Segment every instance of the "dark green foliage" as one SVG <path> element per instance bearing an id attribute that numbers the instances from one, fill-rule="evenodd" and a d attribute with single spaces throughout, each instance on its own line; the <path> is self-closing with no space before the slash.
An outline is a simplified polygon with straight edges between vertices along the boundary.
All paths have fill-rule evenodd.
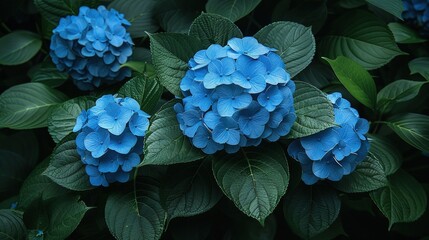
<path id="1" fill-rule="evenodd" d="M 102 0 L 3 0 L 0 6 L 0 239 L 15 240 L 109 239 L 238 240 L 311 239 L 428 239 L 429 147 L 429 86 L 429 59 L 428 38 L 402 20 L 403 0 Z M 189 68 L 188 61 L 200 50 L 206 49 L 213 44 L 226 45 L 230 39 L 253 36 L 261 43 L 276 50 L 296 86 L 293 98 L 296 120 L 289 134 L 274 143 L 263 141 L 260 146 L 243 148 L 233 155 L 221 151 L 213 155 L 207 155 L 193 145 L 180 128 L 174 107 L 183 97 L 180 83 Z M 92 92 L 81 92 L 73 85 L 69 74 L 58 70 L 49 55 L 52 31 L 64 16 L 77 14 L 81 6 L 96 7 L 100 4 L 124 14 L 131 25 L 128 30 L 134 42 L 133 54 L 129 61 L 119 67 L 133 70 L 132 76 L 116 84 L 102 87 Z M 79 114 L 95 105 L 95 101 L 105 93 L 134 98 L 145 112 L 151 115 L 149 127 L 145 134 L 140 165 L 131 171 L 129 182 L 111 184 L 108 188 L 92 186 L 81 158 L 76 149 L 76 133 L 72 132 Z M 339 90 L 371 125 L 368 136 L 370 144 L 369 154 L 354 170 L 339 181 L 321 181 L 309 187 L 301 182 L 301 165 L 287 155 L 287 148 L 291 140 L 312 135 L 335 126 L 334 109 L 326 94 Z"/>

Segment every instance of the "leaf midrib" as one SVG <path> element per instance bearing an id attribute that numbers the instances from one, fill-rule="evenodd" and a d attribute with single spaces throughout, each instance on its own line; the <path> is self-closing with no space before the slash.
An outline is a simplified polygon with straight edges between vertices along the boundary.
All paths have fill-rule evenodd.
<path id="1" fill-rule="evenodd" d="M 8 52 L 8 53 L 4 55 L 0 55 L 0 58 L 7 58 L 15 54 L 28 46 L 34 42 L 40 40 L 38 39 L 33 39 L 27 42 L 27 43 L 16 49 L 11 52 Z"/>
<path id="2" fill-rule="evenodd" d="M 427 141 L 429 141 L 429 138 L 425 137 L 427 136 L 422 135 L 417 132 L 416 132 L 411 129 L 406 128 L 402 126 L 401 125 L 401 124 L 393 122 L 388 123 L 396 127 L 402 131 L 412 133 L 410 134 L 418 136 L 420 137 Z"/>
<path id="3" fill-rule="evenodd" d="M 384 49 L 400 54 L 404 53 L 403 52 L 395 50 L 381 46 L 378 45 L 370 42 L 366 42 L 362 40 L 353 38 L 348 36 L 339 35 L 335 35 L 334 34 L 326 36 L 328 38 L 330 37 L 343 38 L 347 40 L 355 41 L 361 43 L 371 45 L 379 48 Z"/>

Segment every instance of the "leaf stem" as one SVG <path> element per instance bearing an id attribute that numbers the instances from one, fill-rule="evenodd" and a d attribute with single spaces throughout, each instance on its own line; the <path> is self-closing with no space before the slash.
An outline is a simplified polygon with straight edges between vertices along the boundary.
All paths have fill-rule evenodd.
<path id="1" fill-rule="evenodd" d="M 8 33 L 12 32 L 10 28 L 3 22 L 1 22 L 1 26 L 8 32 L 10 32 Z"/>

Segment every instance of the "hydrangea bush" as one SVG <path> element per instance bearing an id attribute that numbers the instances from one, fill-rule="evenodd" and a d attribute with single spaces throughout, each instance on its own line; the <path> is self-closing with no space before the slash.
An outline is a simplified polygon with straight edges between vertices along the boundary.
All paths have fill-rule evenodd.
<path id="1" fill-rule="evenodd" d="M 428 20 L 428 0 L 283 0 L 279 1 L 191 0 L 187 1 L 95 0 L 64 1 L 56 0 L 0 1 L 0 213 L 0 239 L 118 239 L 123 240 L 180 239 L 343 239 L 424 239 L 428 238 L 429 146 L 428 84 L 429 79 Z"/>
<path id="2" fill-rule="evenodd" d="M 121 68 L 121 64 L 124 64 L 132 54 L 133 42 L 127 29 L 131 24 L 124 16 L 113 9 L 108 10 L 103 6 L 93 9 L 83 6 L 82 5 L 77 16 L 67 16 L 61 19 L 58 25 L 53 31 L 50 48 L 50 55 L 58 70 L 69 73 L 75 85 L 82 90 L 92 90 L 98 87 L 102 84 L 111 84 L 122 80 L 126 77 L 131 77 L 131 70 L 127 68 Z"/>
<path id="3" fill-rule="evenodd" d="M 337 126 L 326 129 L 316 134 L 301 138 L 294 141 L 288 146 L 288 153 L 301 164 L 302 170 L 301 178 L 305 184 L 311 185 L 322 179 L 328 179 L 332 181 L 339 181 L 344 175 L 348 175 L 354 171 L 359 163 L 361 163 L 368 154 L 369 144 L 366 135 L 369 129 L 369 124 L 367 120 L 359 117 L 357 110 L 351 107 L 350 102 L 343 98 L 340 92 L 335 92 L 327 96 L 334 106 L 335 123 Z"/>
<path id="4" fill-rule="evenodd" d="M 89 176 L 90 183 L 95 186 L 109 186 L 109 183 L 118 182 L 125 182 L 129 180 L 131 170 L 139 164 L 143 148 L 143 140 L 147 129 L 149 125 L 149 115 L 140 109 L 139 103 L 133 99 L 128 97 L 124 98 L 115 97 L 111 95 L 106 95 L 96 100 L 96 105 L 87 111 L 83 110 L 77 119 L 72 132 L 79 132 L 76 138 L 77 151 L 85 167 L 86 172 Z"/>
<path id="5" fill-rule="evenodd" d="M 188 64 L 189 69 L 179 85 L 184 96 L 182 104 L 178 103 L 175 107 L 180 127 L 184 134 L 191 139 L 193 145 L 208 154 L 212 154 L 220 150 L 224 150 L 229 153 L 236 153 L 241 147 L 258 146 L 263 138 L 273 142 L 288 134 L 296 117 L 294 112 L 293 101 L 294 83 L 290 79 L 290 75 L 286 72 L 284 62 L 274 49 L 262 45 L 254 37 L 245 37 L 241 39 L 237 38 L 230 39 L 227 45 L 223 47 L 218 44 L 213 44 L 206 49 L 198 51 Z"/>
<path id="6" fill-rule="evenodd" d="M 420 0 L 416 1 L 410 0 L 403 0 L 403 4 L 404 10 L 402 14 L 403 19 L 410 25 L 418 29 L 421 34 L 425 36 L 429 36 L 429 1 L 425 0 Z"/>

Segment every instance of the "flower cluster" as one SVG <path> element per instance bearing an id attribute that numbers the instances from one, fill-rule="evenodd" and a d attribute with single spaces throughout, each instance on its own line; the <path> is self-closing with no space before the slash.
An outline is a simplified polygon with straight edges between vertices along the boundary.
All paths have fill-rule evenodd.
<path id="1" fill-rule="evenodd" d="M 369 129 L 369 124 L 367 120 L 360 118 L 358 113 L 355 109 L 351 107 L 350 102 L 343 98 L 340 93 L 333 93 L 327 96 L 334 106 L 335 122 L 338 126 L 333 127 L 312 135 L 293 141 L 288 148 L 288 153 L 302 165 L 302 180 L 309 185 L 316 183 L 319 179 L 328 179 L 332 181 L 339 181 L 343 176 L 351 173 L 356 167 L 367 155 L 369 148 L 369 143 L 365 135 Z"/>
<path id="2" fill-rule="evenodd" d="M 198 51 L 188 63 L 189 69 L 179 85 L 184 96 L 183 104 L 176 104 L 175 108 L 180 127 L 184 134 L 191 139 L 192 144 L 207 154 L 212 154 L 223 149 L 229 153 L 237 152 L 241 147 L 256 146 L 264 139 L 271 141 L 276 141 L 282 136 L 288 134 L 296 117 L 293 105 L 293 93 L 296 87 L 285 69 L 285 65 L 280 56 L 275 53 L 275 49 L 269 48 L 261 44 L 254 37 L 245 37 L 241 39 L 237 38 L 230 39 L 225 47 L 214 43 L 208 49 Z"/>
<path id="3" fill-rule="evenodd" d="M 77 119 L 73 132 L 79 132 L 76 141 L 77 149 L 82 161 L 86 166 L 86 171 L 90 178 L 90 183 L 95 186 L 107 186 L 111 183 L 116 182 L 124 182 L 128 181 L 131 170 L 140 163 L 140 155 L 143 150 L 143 140 L 146 131 L 149 125 L 149 115 L 142 111 L 138 102 L 131 98 L 121 98 L 110 95 L 106 95 L 96 100 L 96 105 L 87 111 L 83 110 Z"/>
<path id="4" fill-rule="evenodd" d="M 402 16 L 405 21 L 412 26 L 420 30 L 421 35 L 428 37 L 429 35 L 429 0 L 405 0 L 401 1 L 403 2 L 404 11 L 402 12 Z"/>
<path id="5" fill-rule="evenodd" d="M 102 84 L 110 84 L 121 80 L 131 75 L 131 70 L 126 68 L 120 68 L 121 64 L 125 63 L 132 54 L 132 49 L 133 43 L 129 33 L 125 30 L 131 25 L 122 15 L 113 9 L 107 10 L 104 6 L 100 6 L 96 9 L 91 9 L 87 7 L 81 7 L 78 16 L 68 16 L 61 19 L 58 26 L 53 30 L 53 34 L 51 38 L 50 53 L 52 60 L 60 71 L 67 71 L 73 79 L 76 86 L 82 90 L 92 90 Z"/>

